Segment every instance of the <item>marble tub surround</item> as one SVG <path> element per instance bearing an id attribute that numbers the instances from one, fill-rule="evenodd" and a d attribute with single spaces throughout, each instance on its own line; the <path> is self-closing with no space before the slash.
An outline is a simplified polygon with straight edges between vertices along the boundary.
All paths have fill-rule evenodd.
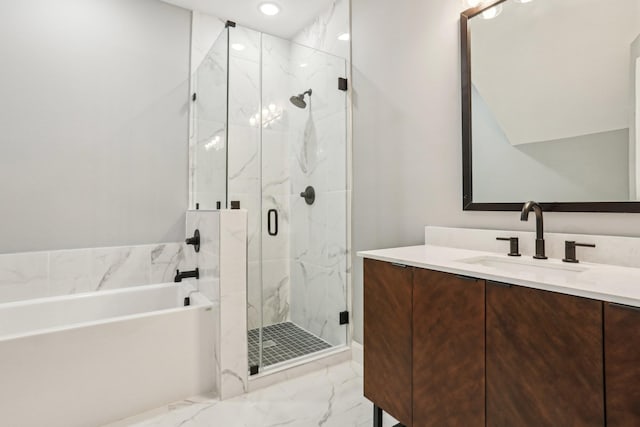
<path id="1" fill-rule="evenodd" d="M 363 379 L 362 366 L 353 362 L 347 362 L 274 385 L 225 401 L 220 401 L 204 396 L 199 396 L 163 407 L 104 427 L 193 427 L 222 425 L 232 427 L 274 427 L 279 426 L 302 427 L 316 426 L 331 427 L 368 427 L 372 425 L 372 405 L 363 395 Z M 397 422 L 385 414 L 384 426 L 394 426 Z"/>
<path id="2" fill-rule="evenodd" d="M 220 374 L 220 399 L 227 399 L 248 392 L 247 375 L 248 358 L 247 335 L 247 212 L 243 210 L 230 210 L 220 212 L 220 341 L 219 352 Z"/>
<path id="3" fill-rule="evenodd" d="M 216 382 L 219 386 L 219 395 L 222 400 L 245 393 L 248 389 L 247 384 L 247 305 L 247 210 L 235 210 L 207 211 L 188 211 L 186 220 L 187 234 L 192 234 L 196 227 L 201 232 L 201 248 L 195 259 L 201 270 L 201 277 L 198 284 L 200 291 L 212 301 L 219 302 L 219 311 L 216 326 L 215 350 Z"/>
<path id="4" fill-rule="evenodd" d="M 546 255 L 551 259 L 563 259 L 565 254 L 565 241 L 572 241 L 595 244 L 596 248 L 577 248 L 577 258 L 581 263 L 586 262 L 640 268 L 640 238 L 632 237 L 574 234 L 544 232 Z M 535 231 L 517 231 L 457 228 L 426 226 L 425 231 L 425 241 L 427 245 L 476 250 L 507 254 L 509 250 L 509 242 L 496 241 L 496 237 L 518 237 L 521 255 L 531 257 L 535 252 Z M 535 230 L 535 221 L 531 225 Z"/>
<path id="5" fill-rule="evenodd" d="M 200 271 L 200 278 L 198 282 L 199 291 L 212 301 L 220 301 L 220 249 L 221 245 L 220 240 L 220 225 L 221 211 L 217 211 L 198 210 L 196 211 L 188 211 L 186 215 L 186 234 L 192 236 L 196 229 L 200 231 L 201 241 L 199 253 L 195 253 L 192 247 L 191 250 L 194 254 L 195 262 Z"/>
<path id="6" fill-rule="evenodd" d="M 10 254 L 0 255 L 0 303 L 29 299 L 146 285 L 160 283 L 172 282 L 175 276 L 176 269 L 193 269 L 196 265 L 193 248 L 181 243 L 172 242 L 158 244 L 122 247 L 96 248 Z"/>
<path id="7" fill-rule="evenodd" d="M 492 281 L 517 285 L 598 300 L 640 307 L 640 268 L 635 268 L 583 262 L 579 264 L 567 264 L 558 259 L 537 260 L 527 257 L 515 258 L 493 252 L 429 245 L 416 246 L 357 252 L 360 257 L 372 259 Z M 504 268 L 497 266 L 486 266 L 473 261 L 485 257 L 505 263 L 514 268 Z M 532 268 L 513 266 L 513 263 L 523 263 L 539 267 L 546 267 L 543 271 Z"/>

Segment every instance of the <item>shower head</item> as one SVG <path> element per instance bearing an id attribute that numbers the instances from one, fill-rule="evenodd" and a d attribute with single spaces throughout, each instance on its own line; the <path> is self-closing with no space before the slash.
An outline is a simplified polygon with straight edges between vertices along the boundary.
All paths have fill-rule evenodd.
<path id="1" fill-rule="evenodd" d="M 312 90 L 310 89 L 299 95 L 292 96 L 290 99 L 290 102 L 297 107 L 303 109 L 305 109 L 307 105 L 306 100 L 305 102 L 304 98 L 307 93 L 310 97 L 312 94 Z"/>

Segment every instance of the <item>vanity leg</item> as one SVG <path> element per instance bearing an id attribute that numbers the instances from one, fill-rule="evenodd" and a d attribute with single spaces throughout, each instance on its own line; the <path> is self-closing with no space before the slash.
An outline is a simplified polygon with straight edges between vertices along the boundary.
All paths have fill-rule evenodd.
<path id="1" fill-rule="evenodd" d="M 373 409 L 374 413 L 373 414 L 373 427 L 383 427 L 383 409 L 374 404 Z"/>

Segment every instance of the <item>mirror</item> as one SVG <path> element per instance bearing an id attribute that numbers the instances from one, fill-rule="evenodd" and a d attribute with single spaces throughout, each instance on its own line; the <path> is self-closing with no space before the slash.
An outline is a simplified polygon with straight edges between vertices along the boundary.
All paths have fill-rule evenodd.
<path id="1" fill-rule="evenodd" d="M 636 129 L 638 121 L 636 87 L 640 82 L 640 2 L 633 0 L 503 0 L 466 10 L 461 15 L 463 118 L 464 210 L 519 210 L 525 200 L 541 201 L 545 210 L 576 211 L 640 212 L 640 154 Z"/>

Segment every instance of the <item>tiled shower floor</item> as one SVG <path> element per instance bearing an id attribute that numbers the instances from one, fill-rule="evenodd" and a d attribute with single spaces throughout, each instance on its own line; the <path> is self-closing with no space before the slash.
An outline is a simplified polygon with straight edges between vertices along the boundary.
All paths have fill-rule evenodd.
<path id="1" fill-rule="evenodd" d="M 292 359 L 314 353 L 318 351 L 328 349 L 333 347 L 325 341 L 291 322 L 286 322 L 268 326 L 263 328 L 263 361 L 262 366 L 268 366 Z M 249 366 L 259 365 L 259 329 L 253 329 L 248 331 Z"/>

